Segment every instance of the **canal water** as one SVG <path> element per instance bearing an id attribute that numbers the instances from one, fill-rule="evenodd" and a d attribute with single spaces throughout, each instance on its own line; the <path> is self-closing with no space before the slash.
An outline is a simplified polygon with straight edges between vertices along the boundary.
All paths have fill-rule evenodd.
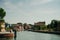
<path id="1" fill-rule="evenodd" d="M 0 38 L 0 40 L 60 40 L 60 35 L 50 34 L 43 33 L 39 33 L 27 31 L 23 31 L 21 32 L 17 32 L 17 38 Z"/>

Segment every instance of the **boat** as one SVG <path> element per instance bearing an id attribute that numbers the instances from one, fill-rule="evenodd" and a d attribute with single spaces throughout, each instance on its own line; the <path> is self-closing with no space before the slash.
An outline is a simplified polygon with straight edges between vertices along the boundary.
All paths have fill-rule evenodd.
<path id="1" fill-rule="evenodd" d="M 1 26 L 0 29 L 1 27 L 0 32 L 0 38 L 4 38 L 2 37 L 6 38 L 5 37 L 9 38 L 13 38 L 14 37 L 14 33 L 11 28 L 8 32 L 5 28 L 7 27 L 5 27 L 5 23 L 4 22 L 0 22 Z"/>
<path id="2" fill-rule="evenodd" d="M 0 38 L 6 37 L 9 38 L 13 38 L 14 36 L 14 32 L 0 32 Z"/>

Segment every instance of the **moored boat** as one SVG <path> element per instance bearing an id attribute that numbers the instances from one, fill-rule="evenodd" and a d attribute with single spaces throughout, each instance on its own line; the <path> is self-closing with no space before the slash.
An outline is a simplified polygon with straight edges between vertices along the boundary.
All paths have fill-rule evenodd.
<path id="1" fill-rule="evenodd" d="M 0 32 L 0 37 L 6 37 L 13 38 L 14 36 L 14 32 Z"/>

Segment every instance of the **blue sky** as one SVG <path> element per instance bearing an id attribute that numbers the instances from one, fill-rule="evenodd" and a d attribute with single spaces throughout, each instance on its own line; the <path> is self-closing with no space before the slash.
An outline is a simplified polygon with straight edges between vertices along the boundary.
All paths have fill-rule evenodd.
<path id="1" fill-rule="evenodd" d="M 48 24 L 52 21 L 50 20 L 57 19 L 55 20 L 60 20 L 60 0 L 0 0 L 0 7 L 4 8 L 6 12 L 5 21 L 9 23 L 18 23 L 16 22 L 29 23 L 34 24 L 34 22 L 45 21 L 46 21 L 46 24 Z"/>

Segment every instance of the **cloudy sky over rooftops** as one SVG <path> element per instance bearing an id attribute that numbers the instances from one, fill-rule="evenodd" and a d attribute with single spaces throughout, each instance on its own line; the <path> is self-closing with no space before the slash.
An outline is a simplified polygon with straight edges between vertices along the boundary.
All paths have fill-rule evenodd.
<path id="1" fill-rule="evenodd" d="M 29 23 L 33 24 L 34 22 L 45 21 L 46 21 L 47 24 L 51 22 L 50 21 L 54 19 L 59 20 L 60 20 L 60 0 L 0 0 L 0 7 L 4 8 L 6 12 L 7 13 L 5 18 L 6 22 L 11 23 L 15 23 L 20 22 L 25 23 Z"/>

